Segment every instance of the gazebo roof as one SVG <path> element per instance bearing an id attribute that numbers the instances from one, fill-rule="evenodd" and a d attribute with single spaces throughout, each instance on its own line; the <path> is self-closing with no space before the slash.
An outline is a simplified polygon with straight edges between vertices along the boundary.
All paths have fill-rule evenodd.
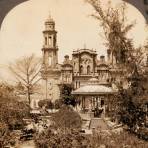
<path id="1" fill-rule="evenodd" d="M 93 77 L 88 81 L 88 85 L 83 86 L 79 88 L 78 89 L 73 91 L 72 94 L 75 95 L 100 95 L 113 94 L 117 92 L 116 90 L 115 90 L 111 87 L 109 87 L 99 84 L 99 80 L 95 77 Z"/>
<path id="2" fill-rule="evenodd" d="M 97 85 L 92 84 L 88 84 L 90 85 L 83 86 L 72 92 L 72 94 L 77 95 L 100 95 L 111 94 L 115 94 L 113 93 L 117 92 L 110 87 L 107 87 L 102 85 L 96 84 Z"/>

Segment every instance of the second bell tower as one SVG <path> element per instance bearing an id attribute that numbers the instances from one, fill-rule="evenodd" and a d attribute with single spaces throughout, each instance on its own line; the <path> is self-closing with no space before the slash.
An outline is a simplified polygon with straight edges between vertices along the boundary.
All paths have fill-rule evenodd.
<path id="1" fill-rule="evenodd" d="M 44 40 L 43 49 L 42 47 L 43 55 L 43 65 L 48 68 L 50 68 L 55 67 L 58 62 L 58 54 L 57 39 L 57 31 L 55 29 L 55 22 L 51 17 L 50 15 L 49 17 L 45 22 L 45 30 L 43 32 Z"/>

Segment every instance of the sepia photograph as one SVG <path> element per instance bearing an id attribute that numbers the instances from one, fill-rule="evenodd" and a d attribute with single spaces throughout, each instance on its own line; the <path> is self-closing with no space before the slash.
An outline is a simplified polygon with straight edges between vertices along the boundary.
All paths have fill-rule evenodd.
<path id="1" fill-rule="evenodd" d="M 148 148 L 148 0 L 0 0 L 0 148 Z"/>

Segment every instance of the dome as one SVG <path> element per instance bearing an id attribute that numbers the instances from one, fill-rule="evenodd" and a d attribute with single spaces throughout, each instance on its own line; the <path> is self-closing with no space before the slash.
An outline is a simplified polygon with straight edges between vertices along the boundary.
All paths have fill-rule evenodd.
<path id="1" fill-rule="evenodd" d="M 55 29 L 55 22 L 51 16 L 49 15 L 48 19 L 45 21 L 45 27 L 46 31 L 54 31 Z"/>
<path id="2" fill-rule="evenodd" d="M 55 24 L 55 22 L 51 16 L 50 14 L 49 16 L 46 20 L 45 22 L 46 24 L 48 23 L 52 24 L 50 23 Z"/>
<path id="3" fill-rule="evenodd" d="M 90 78 L 88 84 L 95 85 L 95 84 L 99 84 L 99 80 L 97 78 L 93 77 L 94 78 Z"/>
<path id="4" fill-rule="evenodd" d="M 47 18 L 45 22 L 48 23 L 55 23 L 53 19 L 52 18 L 48 18 L 48 20 Z"/>

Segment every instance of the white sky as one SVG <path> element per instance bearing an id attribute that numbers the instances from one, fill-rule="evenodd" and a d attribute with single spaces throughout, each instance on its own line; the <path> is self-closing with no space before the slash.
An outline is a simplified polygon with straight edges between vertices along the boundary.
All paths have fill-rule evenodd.
<path id="1" fill-rule="evenodd" d="M 0 32 L 0 53 L 1 51 L 0 58 L 0 71 L 2 76 L 3 66 L 1 65 L 7 64 L 15 59 L 25 55 L 30 55 L 28 54 L 34 53 L 38 56 L 42 56 L 41 50 L 43 43 L 43 37 L 42 32 L 44 28 L 44 23 L 49 14 L 49 10 L 52 16 L 56 23 L 56 30 L 58 31 L 57 38 L 59 49 L 59 62 L 61 63 L 65 54 L 71 55 L 73 49 L 83 48 L 85 43 L 87 48 L 96 49 L 99 55 L 107 53 L 103 44 L 104 42 L 99 35 L 101 31 L 98 22 L 94 18 L 90 17 L 93 11 L 92 7 L 84 2 L 84 0 L 30 0 L 19 5 L 14 8 L 8 13 L 3 22 Z M 130 5 L 128 5 L 127 16 L 130 21 L 136 20 L 137 24 L 133 30 L 129 35 L 129 36 L 134 38 L 135 44 L 137 47 L 139 44 L 143 44 L 147 36 L 147 32 L 145 28 L 145 21 L 143 17 L 137 9 Z M 115 3 L 121 0 L 114 0 L 113 2 Z M 105 2 L 102 0 L 103 4 Z"/>

